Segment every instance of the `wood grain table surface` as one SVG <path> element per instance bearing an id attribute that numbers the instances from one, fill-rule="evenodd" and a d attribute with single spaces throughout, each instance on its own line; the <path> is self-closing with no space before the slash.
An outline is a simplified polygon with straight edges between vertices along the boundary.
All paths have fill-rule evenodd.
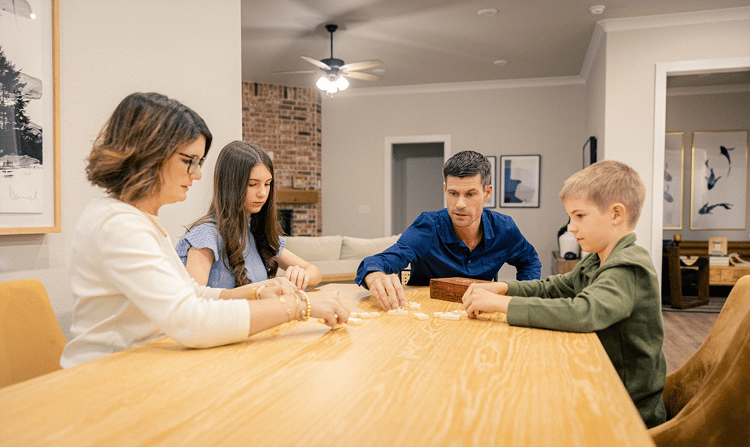
<path id="1" fill-rule="evenodd" d="M 315 320 L 287 323 L 249 338 L 246 342 L 209 349 L 187 349 L 167 337 L 75 367 L 0 389 L 0 446 L 7 446 L 564 446 L 654 446 L 652 440 L 596 335 L 509 327 L 503 315 L 483 315 L 477 320 L 450 321 L 433 318 L 433 312 L 460 309 L 461 304 L 430 299 L 428 287 L 407 289 L 407 300 L 421 303 L 421 308 L 404 316 L 386 315 L 333 330 Z M 380 310 L 368 291 L 353 284 L 326 284 L 321 293 L 338 293 L 359 311 Z M 415 311 L 431 316 L 424 322 L 412 317 Z"/>

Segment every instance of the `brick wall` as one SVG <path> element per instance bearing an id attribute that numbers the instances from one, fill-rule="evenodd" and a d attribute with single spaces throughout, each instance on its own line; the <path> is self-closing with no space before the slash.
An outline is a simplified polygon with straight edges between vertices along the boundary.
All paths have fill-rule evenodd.
<path id="1" fill-rule="evenodd" d="M 318 89 L 293 87 L 247 82 L 243 82 L 243 140 L 258 144 L 264 151 L 273 153 L 275 181 L 276 188 L 291 188 L 293 172 L 304 174 L 304 189 L 320 191 L 321 181 L 321 99 Z M 293 209 L 292 236 L 318 236 L 322 234 L 322 211 L 320 192 L 318 202 L 311 204 L 293 204 L 277 203 L 278 209 Z"/>

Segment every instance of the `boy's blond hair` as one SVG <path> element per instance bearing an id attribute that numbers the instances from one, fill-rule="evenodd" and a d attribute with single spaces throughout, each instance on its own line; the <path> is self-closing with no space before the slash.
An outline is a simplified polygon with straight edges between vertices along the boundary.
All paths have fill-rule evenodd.
<path id="1" fill-rule="evenodd" d="M 645 198 L 646 188 L 641 178 L 635 170 L 624 163 L 613 160 L 604 160 L 593 164 L 569 177 L 565 182 L 559 196 L 562 201 L 575 198 L 585 200 L 595 205 L 602 214 L 612 204 L 618 202 L 623 204 L 627 210 L 629 228 L 634 228 L 639 218 Z"/>

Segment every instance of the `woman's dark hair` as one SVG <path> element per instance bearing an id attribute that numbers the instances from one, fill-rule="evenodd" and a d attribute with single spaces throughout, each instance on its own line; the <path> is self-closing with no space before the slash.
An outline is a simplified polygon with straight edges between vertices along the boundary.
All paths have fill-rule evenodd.
<path id="1" fill-rule="evenodd" d="M 88 180 L 94 185 L 102 187 L 110 194 L 125 202 L 132 202 L 159 192 L 162 182 L 161 175 L 162 167 L 178 150 L 202 136 L 206 139 L 204 156 L 208 153 L 212 140 L 212 136 L 205 122 L 196 112 L 179 102 L 157 93 L 133 93 L 122 100 L 97 137 L 87 161 L 86 171 Z"/>
<path id="2" fill-rule="evenodd" d="M 215 166 L 212 202 L 206 215 L 191 225 L 188 229 L 207 222 L 215 222 L 223 243 L 221 250 L 224 265 L 232 272 L 237 287 L 251 282 L 247 275 L 243 253 L 249 241 L 247 230 L 247 217 L 245 204 L 252 167 L 262 163 L 269 171 L 272 177 L 269 195 L 265 203 L 259 212 L 252 215 L 250 229 L 269 278 L 275 277 L 278 269 L 278 263 L 275 257 L 280 247 L 279 238 L 283 233 L 278 220 L 275 198 L 274 173 L 272 160 L 261 148 L 254 144 L 241 141 L 233 141 L 225 146 L 220 152 Z"/>

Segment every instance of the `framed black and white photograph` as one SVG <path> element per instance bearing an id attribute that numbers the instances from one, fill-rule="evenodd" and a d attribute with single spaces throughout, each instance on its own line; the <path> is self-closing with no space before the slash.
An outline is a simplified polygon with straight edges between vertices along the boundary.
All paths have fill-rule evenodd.
<path id="1" fill-rule="evenodd" d="M 23 234 L 60 232 L 61 201 L 60 192 L 59 70 L 58 19 L 58 0 L 16 0 L 0 2 L 0 134 L 0 234 Z"/>
<path id="2" fill-rule="evenodd" d="M 498 185 L 500 189 L 500 207 L 517 208 L 538 208 L 540 204 L 540 169 L 541 155 L 506 155 L 500 157 L 499 175 L 500 179 Z"/>
<path id="3" fill-rule="evenodd" d="M 665 135 L 664 181 L 663 214 L 663 228 L 667 230 L 682 230 L 683 165 L 684 161 L 684 132 L 670 132 Z"/>
<path id="4" fill-rule="evenodd" d="M 726 131 L 693 132 L 692 165 L 691 218 L 690 229 L 695 230 L 744 230 L 746 226 L 747 192 L 748 130 Z"/>
<path id="5" fill-rule="evenodd" d="M 486 156 L 491 166 L 490 179 L 489 183 L 492 187 L 492 192 L 489 197 L 484 203 L 485 208 L 496 208 L 497 186 L 496 175 L 497 171 L 496 162 L 496 156 Z"/>

